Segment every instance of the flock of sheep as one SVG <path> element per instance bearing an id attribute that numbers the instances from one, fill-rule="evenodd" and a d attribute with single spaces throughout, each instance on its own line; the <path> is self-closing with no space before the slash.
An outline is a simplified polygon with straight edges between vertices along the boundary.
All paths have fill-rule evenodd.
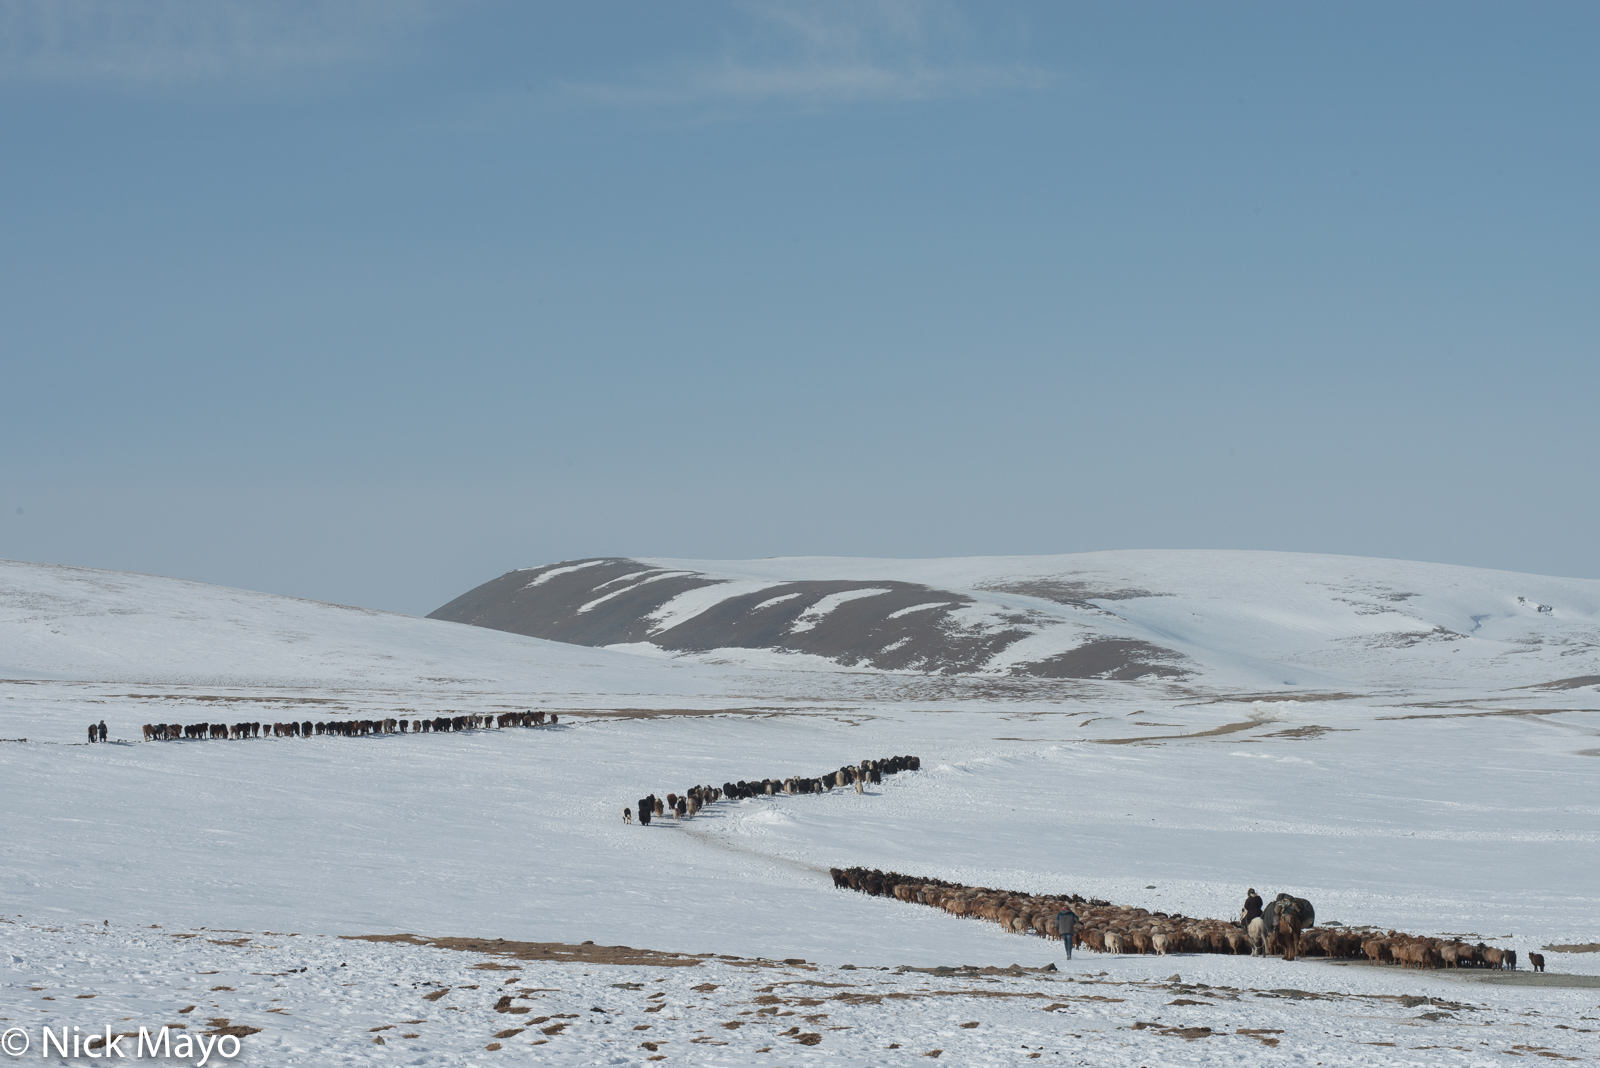
<path id="1" fill-rule="evenodd" d="M 664 799 L 651 794 L 637 801 L 639 824 L 648 826 L 654 818 L 686 819 L 697 815 L 704 806 L 725 798 L 735 800 L 764 796 L 826 793 L 835 788 L 852 788 L 862 794 L 864 783 L 881 783 L 883 775 L 920 770 L 920 758 L 915 756 L 896 756 L 875 760 L 862 760 L 859 765 L 847 766 L 813 777 L 726 782 L 720 789 L 712 786 L 692 786 L 682 794 L 668 793 Z M 633 808 L 624 807 L 623 823 L 633 822 Z"/>
<path id="2" fill-rule="evenodd" d="M 1286 960 L 1298 955 L 1356 959 L 1421 968 L 1458 967 L 1517 968 L 1517 952 L 1478 944 L 1413 936 L 1401 932 L 1337 927 L 1316 928 L 1311 903 L 1296 898 L 1306 925 L 1291 941 L 1273 924 L 1254 922 L 1249 931 L 1239 923 L 1157 912 L 1074 896 L 1034 895 L 860 868 L 830 869 L 836 887 L 938 908 L 956 916 L 968 916 L 994 922 L 1015 933 L 1060 938 L 1056 915 L 1067 906 L 1080 919 L 1073 933 L 1073 945 L 1107 953 L 1129 954 L 1208 953 L 1231 954 L 1283 954 Z"/>
<path id="3" fill-rule="evenodd" d="M 270 737 L 359 736 L 400 733 L 434 733 L 510 727 L 532 727 L 559 723 L 558 714 L 527 711 L 490 715 L 464 715 L 423 719 L 364 719 L 340 721 L 271 723 L 249 722 L 230 724 L 205 723 L 191 724 L 144 724 L 143 729 L 144 741 L 227 739 Z"/>

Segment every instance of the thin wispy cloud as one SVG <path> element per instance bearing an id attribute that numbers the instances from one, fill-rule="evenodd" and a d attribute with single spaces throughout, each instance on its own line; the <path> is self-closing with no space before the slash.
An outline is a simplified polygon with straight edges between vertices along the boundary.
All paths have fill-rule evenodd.
<path id="1" fill-rule="evenodd" d="M 665 107 L 707 105 L 779 105 L 805 108 L 869 101 L 916 101 L 1001 90 L 1040 88 L 1052 81 L 1051 73 L 1026 63 L 979 58 L 984 45 L 950 4 L 888 0 L 803 4 L 769 0 L 735 5 L 735 20 L 715 56 L 678 63 L 623 82 L 565 84 L 562 89 L 571 99 L 622 107 Z"/>
<path id="2" fill-rule="evenodd" d="M 281 0 L 269 3 L 238 0 L 9 0 L 0 6 L 0 77 L 55 82 L 185 83 L 268 76 L 299 69 L 362 61 L 388 47 L 396 37 L 414 31 L 451 5 L 438 0 Z"/>

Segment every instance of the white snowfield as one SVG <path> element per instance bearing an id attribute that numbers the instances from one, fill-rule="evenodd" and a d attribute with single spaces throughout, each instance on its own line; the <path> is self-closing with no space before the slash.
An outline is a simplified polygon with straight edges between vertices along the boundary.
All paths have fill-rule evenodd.
<path id="1" fill-rule="evenodd" d="M 44 1026 L 245 1026 L 245 1064 L 573 1064 L 921 1064 L 933 1049 L 956 1064 L 1500 1064 L 1505 1056 L 1600 1057 L 1600 953 L 1551 951 L 1542 986 L 1471 975 L 1243 957 L 1093 955 L 931 909 L 834 889 L 827 868 L 858 865 L 1023 891 L 1069 892 L 1185 915 L 1234 916 L 1247 886 L 1311 897 L 1321 921 L 1460 936 L 1520 952 L 1600 943 L 1600 679 L 1585 637 L 1595 583 L 1386 562 L 1267 554 L 1132 553 L 1096 581 L 1172 594 L 1103 602 L 1177 633 L 1186 602 L 1185 654 L 1223 659 L 1260 634 L 1259 665 L 1305 654 L 1319 674 L 1245 688 L 1202 679 L 1130 682 L 951 677 L 852 671 L 769 652 L 770 667 L 716 665 L 563 645 L 476 628 L 156 578 L 26 564 L 0 564 L 0 740 L 0 772 L 0 1030 Z M 142 743 L 141 724 L 413 717 L 533 708 L 561 713 L 560 726 L 440 734 Z M 893 754 L 919 754 L 924 768 L 855 792 L 716 803 L 693 821 L 623 826 L 621 808 L 698 783 L 810 774 Z M 1398 648 L 1324 641 L 1349 606 L 1314 591 L 1346 583 L 1359 565 L 1395 573 L 1392 585 L 1420 628 L 1483 615 L 1473 636 Z M 727 955 L 682 967 L 550 961 L 337 937 L 401 933 Z M 863 562 L 852 578 L 892 581 L 935 566 L 976 587 L 1006 562 Z M 898 970 L 902 967 L 1045 965 L 1060 969 L 1006 976 Z M 757 584 L 762 566 L 794 576 L 802 561 L 715 566 Z M 1398 655 L 1464 661 L 1397 677 Z M 1014 561 L 1004 575 L 1062 575 L 1059 565 Z M 115 744 L 84 744 L 84 727 L 103 718 Z M 1212 564 L 1234 556 L 1235 591 Z"/>

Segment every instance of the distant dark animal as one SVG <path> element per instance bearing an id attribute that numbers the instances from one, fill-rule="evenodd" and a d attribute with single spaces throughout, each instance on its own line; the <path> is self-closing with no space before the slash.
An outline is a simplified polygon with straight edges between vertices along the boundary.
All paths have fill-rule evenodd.
<path id="1" fill-rule="evenodd" d="M 94 724 L 90 724 L 88 728 L 88 741 L 91 745 L 97 741 L 97 729 Z"/>
<path id="2" fill-rule="evenodd" d="M 663 799 L 656 799 L 654 802 L 654 815 L 661 818 L 665 813 L 665 807 Z"/>
<path id="3" fill-rule="evenodd" d="M 637 807 L 640 824 L 646 826 L 650 824 L 652 818 L 654 807 L 654 800 L 652 796 L 640 799 L 637 803 Z"/>
<path id="4" fill-rule="evenodd" d="M 1531 952 L 1528 955 L 1530 963 L 1536 972 L 1543 972 L 1545 969 L 1545 958 L 1541 953 Z"/>
<path id="5" fill-rule="evenodd" d="M 632 810 L 626 806 L 623 811 L 623 820 L 625 825 L 628 825 L 632 823 Z"/>

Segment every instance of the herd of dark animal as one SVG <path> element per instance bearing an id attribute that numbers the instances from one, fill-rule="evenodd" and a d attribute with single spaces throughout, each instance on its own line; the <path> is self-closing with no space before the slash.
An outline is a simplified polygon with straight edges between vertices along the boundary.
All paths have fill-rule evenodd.
<path id="1" fill-rule="evenodd" d="M 208 723 L 186 724 L 144 724 L 143 731 L 144 741 L 227 739 L 274 737 L 308 738 L 319 736 L 359 737 L 377 734 L 440 733 L 513 727 L 535 727 L 559 724 L 558 714 L 530 711 L 490 715 L 441 716 L 428 719 L 366 719 L 272 723 L 248 722 L 229 724 Z M 89 728 L 91 741 L 106 741 L 106 725 L 102 722 Z"/>
<path id="2" fill-rule="evenodd" d="M 1366 928 L 1315 927 L 1315 909 L 1308 900 L 1281 893 L 1253 918 L 1242 912 L 1238 922 L 1195 918 L 1108 903 L 1075 895 L 1035 895 L 861 868 L 835 869 L 830 869 L 835 887 L 939 908 L 954 916 L 985 919 L 1018 934 L 1033 933 L 1052 939 L 1061 937 L 1056 918 L 1061 909 L 1069 907 L 1079 920 L 1072 932 L 1074 947 L 1086 947 L 1096 952 L 1141 954 L 1202 953 L 1298 956 L 1357 959 L 1422 968 L 1458 967 L 1517 968 L 1516 951 Z M 1537 970 L 1544 968 L 1542 955 L 1529 954 Z"/>
<path id="3" fill-rule="evenodd" d="M 668 793 L 664 799 L 651 794 L 637 802 L 639 823 L 648 826 L 654 818 L 686 819 L 697 815 L 704 806 L 723 799 L 736 800 L 765 796 L 827 793 L 836 788 L 852 788 L 861 794 L 865 783 L 882 783 L 882 776 L 920 769 L 920 758 L 913 756 L 895 756 L 876 760 L 862 760 L 859 765 L 842 767 L 819 776 L 727 782 L 720 789 L 712 786 L 692 786 L 682 794 Z M 624 807 L 623 823 L 633 823 L 633 808 Z"/>

